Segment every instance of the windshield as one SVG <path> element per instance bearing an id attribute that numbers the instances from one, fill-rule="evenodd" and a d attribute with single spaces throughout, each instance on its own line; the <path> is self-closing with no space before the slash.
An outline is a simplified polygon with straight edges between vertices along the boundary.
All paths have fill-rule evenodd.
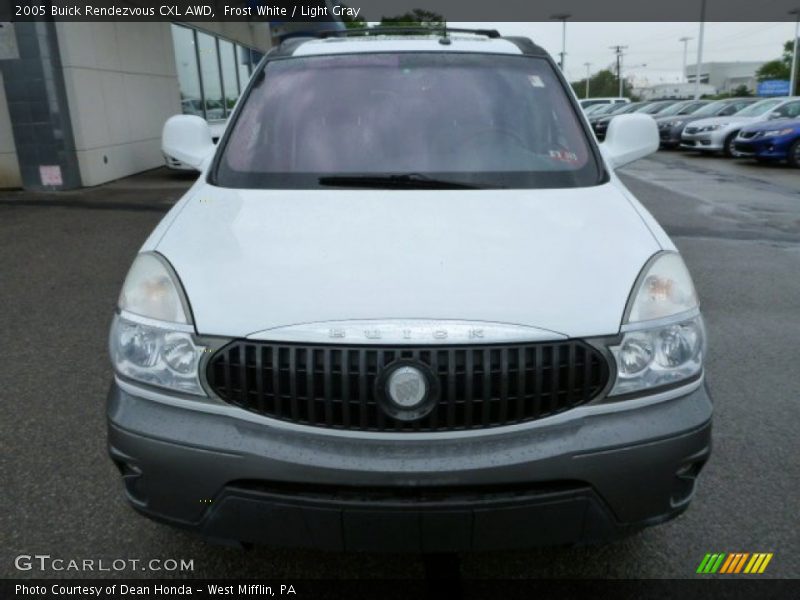
<path id="1" fill-rule="evenodd" d="M 647 106 L 636 112 L 653 115 L 654 114 L 660 114 L 662 110 L 663 110 L 672 105 L 673 104 L 672 100 L 667 102 L 658 102 Z"/>
<path id="2" fill-rule="evenodd" d="M 599 184 L 603 175 L 575 111 L 548 60 L 527 57 L 453 53 L 419 53 L 414 52 L 301 57 L 267 62 L 263 76 L 247 97 L 218 160 L 214 184 L 227 187 L 280 188 L 312 188 L 322 185 L 352 185 L 356 176 L 378 188 L 383 177 L 391 185 L 430 185 L 431 178 L 484 187 L 573 187 Z M 413 175 L 401 179 L 389 175 Z"/>
<path id="3" fill-rule="evenodd" d="M 707 106 L 708 102 L 701 101 L 689 103 L 681 108 L 677 114 L 682 115 L 689 115 L 697 113 L 703 107 Z"/>
<path id="4" fill-rule="evenodd" d="M 736 116 L 742 116 L 746 117 L 759 116 L 767 112 L 781 103 L 784 100 L 764 100 L 751 105 L 748 107 L 743 109 L 736 113 Z"/>
<path id="5" fill-rule="evenodd" d="M 665 109 L 659 113 L 659 116 L 668 116 L 675 115 L 682 111 L 691 104 L 691 101 L 682 101 L 684 102 L 679 102 Z"/>
<path id="6" fill-rule="evenodd" d="M 695 112 L 692 116 L 711 116 L 716 114 L 731 103 L 727 101 L 715 101 L 705 106 L 699 110 Z"/>
<path id="7" fill-rule="evenodd" d="M 597 116 L 610 113 L 620 109 L 620 105 L 612 104 L 607 104 L 609 105 L 604 105 L 600 108 L 593 112 L 592 116 Z"/>

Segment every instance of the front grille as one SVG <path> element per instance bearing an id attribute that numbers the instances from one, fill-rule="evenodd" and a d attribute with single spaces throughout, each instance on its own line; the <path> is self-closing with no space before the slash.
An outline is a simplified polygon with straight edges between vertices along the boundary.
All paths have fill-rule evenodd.
<path id="1" fill-rule="evenodd" d="M 237 340 L 218 350 L 208 363 L 206 374 L 211 388 L 225 402 L 259 414 L 294 423 L 336 429 L 371 431 L 447 431 L 494 427 L 529 421 L 562 412 L 589 402 L 605 388 L 609 375 L 607 363 L 600 350 L 578 340 L 553 343 L 469 346 L 373 346 L 305 345 Z M 438 380 L 438 398 L 429 413 L 413 421 L 395 419 L 385 412 L 376 390 L 376 380 L 384 368 L 401 359 L 425 364 Z"/>

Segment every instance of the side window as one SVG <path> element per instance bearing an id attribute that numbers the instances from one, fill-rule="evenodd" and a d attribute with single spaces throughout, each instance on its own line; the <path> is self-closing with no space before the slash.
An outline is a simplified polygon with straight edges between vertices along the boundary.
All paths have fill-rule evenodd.
<path id="1" fill-rule="evenodd" d="M 797 117 L 800 113 L 800 102 L 792 102 L 784 105 L 774 111 L 774 115 L 781 117 L 792 118 Z"/>

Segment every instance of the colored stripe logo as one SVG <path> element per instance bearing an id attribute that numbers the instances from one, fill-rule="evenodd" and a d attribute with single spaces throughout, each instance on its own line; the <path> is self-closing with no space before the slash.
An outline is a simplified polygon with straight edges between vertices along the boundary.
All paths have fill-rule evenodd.
<path id="1" fill-rule="evenodd" d="M 760 574 L 765 572 L 767 566 L 773 557 L 773 553 L 707 553 L 702 560 L 695 573 L 702 574 L 738 574 L 742 573 L 747 574 Z"/>

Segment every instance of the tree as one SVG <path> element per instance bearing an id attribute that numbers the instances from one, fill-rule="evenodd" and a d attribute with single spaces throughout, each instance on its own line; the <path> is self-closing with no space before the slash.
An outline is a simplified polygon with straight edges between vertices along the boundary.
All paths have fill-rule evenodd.
<path id="1" fill-rule="evenodd" d="M 430 27 L 443 26 L 446 22 L 443 16 L 437 13 L 421 9 L 414 9 L 409 12 L 393 17 L 381 17 L 380 26 L 403 27 Z"/>
<path id="2" fill-rule="evenodd" d="M 731 97 L 748 97 L 753 95 L 752 91 L 746 86 L 746 85 L 742 84 L 733 89 L 730 94 Z"/>
<path id="3" fill-rule="evenodd" d="M 758 81 L 773 80 L 786 80 L 790 79 L 791 66 L 793 49 L 793 42 L 790 40 L 784 44 L 782 57 L 765 63 L 757 70 L 756 77 Z"/>
<path id="4" fill-rule="evenodd" d="M 341 18 L 344 23 L 346 28 L 351 29 L 362 29 L 367 28 L 367 23 L 363 16 L 357 16 L 353 17 L 346 14 L 348 11 L 343 11 Z M 347 4 L 340 3 L 341 8 L 348 8 Z"/>
<path id="5" fill-rule="evenodd" d="M 619 90 L 619 84 L 615 73 L 610 69 L 603 69 L 592 75 L 589 81 L 589 97 L 617 97 Z M 571 83 L 571 84 L 577 96 L 582 99 L 585 96 L 586 78 Z M 630 83 L 625 79 L 623 87 L 623 94 L 628 97 L 631 97 L 632 89 Z"/>

